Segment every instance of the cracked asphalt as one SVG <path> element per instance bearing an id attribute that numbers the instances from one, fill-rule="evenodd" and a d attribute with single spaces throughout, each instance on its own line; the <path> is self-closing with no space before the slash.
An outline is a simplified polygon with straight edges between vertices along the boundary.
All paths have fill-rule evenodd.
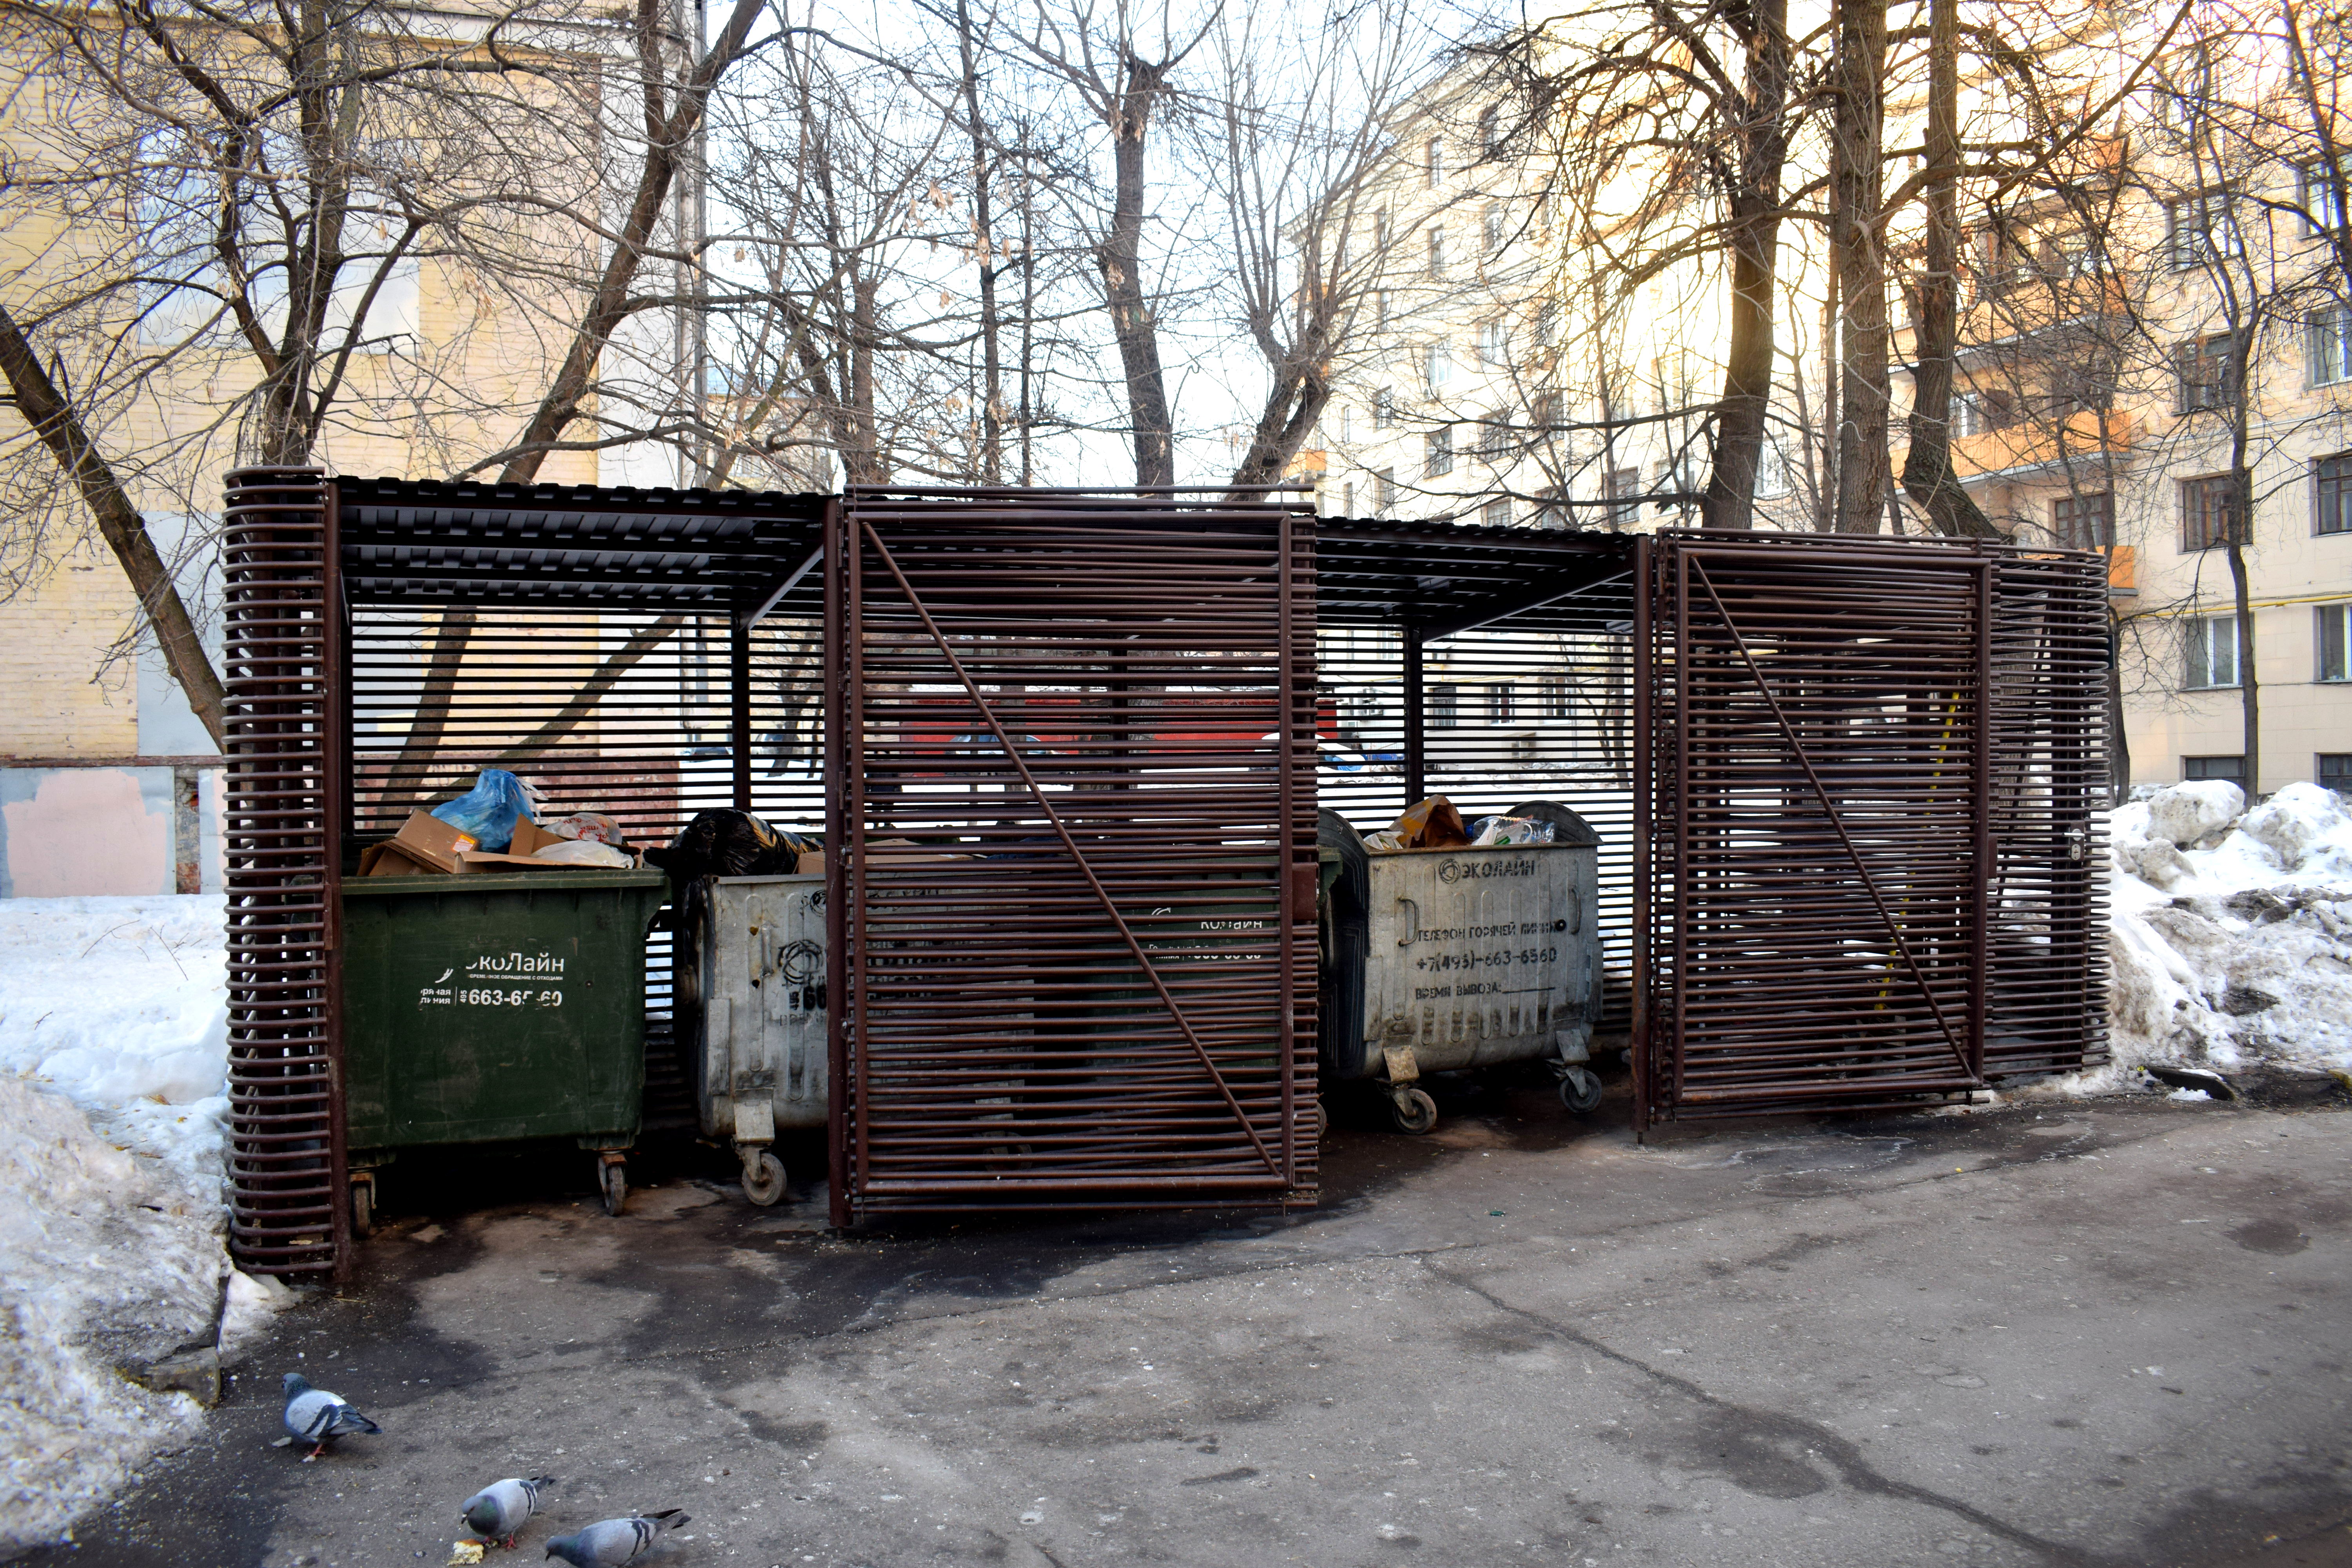
<path id="1" fill-rule="evenodd" d="M 1454 1092 L 1436 1134 L 1415 1141 L 1343 1122 L 1326 1143 L 1325 1205 L 1311 1215 L 969 1223 L 840 1237 L 812 1234 L 804 1210 L 754 1210 L 731 1187 L 675 1173 L 612 1220 L 551 1173 L 494 1163 L 385 1191 L 394 1213 L 348 1291 L 295 1308 L 245 1364 L 202 1444 L 152 1464 L 139 1486 L 39 1563 L 332 1565 L 447 1562 L 462 1498 L 499 1475 L 560 1477 L 521 1545 L 534 1562 L 547 1535 L 634 1508 L 685 1507 L 693 1517 L 646 1562 L 879 1568 L 915 1563 L 1703 1564 L 2352 1564 L 2352 1115 L 2145 1098 L 2012 1105 L 1984 1112 L 1674 1132 L 1637 1147 L 1616 1108 L 1579 1124 L 1534 1088 Z M 310 1466 L 274 1447 L 278 1377 L 292 1368 L 346 1395 L 385 1427 Z"/>

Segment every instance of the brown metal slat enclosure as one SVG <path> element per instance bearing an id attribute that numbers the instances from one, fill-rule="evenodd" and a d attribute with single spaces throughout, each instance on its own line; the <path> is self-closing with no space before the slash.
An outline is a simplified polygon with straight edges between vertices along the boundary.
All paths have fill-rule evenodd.
<path id="1" fill-rule="evenodd" d="M 855 1221 L 922 1209 L 1310 1203 L 1316 1170 L 1314 837 L 1318 804 L 1367 829 L 1440 790 L 1473 816 L 1544 798 L 1573 807 L 1601 832 L 1607 1026 L 1632 1029 L 1639 1126 L 1684 1118 L 1925 1103 L 2021 1073 L 2062 1070 L 2104 1058 L 2105 584 L 2094 557 L 1937 541 L 1615 534 L 1318 519 L 1292 496 L 874 489 L 830 498 L 330 479 L 304 469 L 233 475 L 226 534 L 234 1246 L 248 1268 L 330 1270 L 349 1258 L 337 1061 L 336 889 L 360 844 L 496 764 L 535 782 L 552 810 L 604 809 L 651 843 L 712 805 L 831 828 L 835 1217 Z M 692 1125 L 662 930 L 649 947 L 647 1130 Z"/>

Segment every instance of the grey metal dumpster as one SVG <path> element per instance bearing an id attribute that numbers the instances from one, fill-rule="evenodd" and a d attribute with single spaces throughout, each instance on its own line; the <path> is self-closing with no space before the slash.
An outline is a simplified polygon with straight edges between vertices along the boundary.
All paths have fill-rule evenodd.
<path id="1" fill-rule="evenodd" d="M 1562 1103 L 1580 1114 L 1599 1104 L 1601 1082 L 1584 1065 L 1601 1002 L 1601 955 L 1597 923 L 1598 838 L 1573 813 L 1551 806 L 1557 838 L 1553 844 L 1367 855 L 1364 860 L 1366 947 L 1362 1020 L 1358 1041 L 1326 1041 L 1326 1070 L 1337 1078 L 1384 1080 L 1399 1131 L 1421 1134 L 1436 1125 L 1436 1103 L 1416 1082 L 1423 1073 L 1541 1059 L 1558 1075 Z"/>
<path id="2" fill-rule="evenodd" d="M 680 965 L 681 1003 L 694 1016 L 697 1101 L 700 1129 L 707 1137 L 730 1139 L 742 1163 L 744 1192 L 755 1205 L 774 1205 L 785 1193 L 785 1172 L 770 1149 L 779 1128 L 822 1128 L 829 1116 L 825 877 L 816 874 L 704 878 L 693 883 L 681 913 L 688 962 Z"/>

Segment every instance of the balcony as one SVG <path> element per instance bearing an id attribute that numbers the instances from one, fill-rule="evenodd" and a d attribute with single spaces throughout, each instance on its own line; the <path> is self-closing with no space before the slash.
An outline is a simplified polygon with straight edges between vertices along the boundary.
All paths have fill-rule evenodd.
<path id="1" fill-rule="evenodd" d="M 2061 420 L 2028 419 L 2011 426 L 1955 438 L 1951 444 L 1954 470 L 1962 479 L 2053 464 L 2063 458 L 2127 451 L 2132 447 L 2137 432 L 2132 415 L 2121 410 L 2078 410 Z"/>

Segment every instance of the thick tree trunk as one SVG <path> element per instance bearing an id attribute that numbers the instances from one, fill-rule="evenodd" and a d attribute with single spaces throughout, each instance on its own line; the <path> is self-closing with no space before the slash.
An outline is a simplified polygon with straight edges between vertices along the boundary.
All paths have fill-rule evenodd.
<path id="1" fill-rule="evenodd" d="M 1156 338 L 1156 325 L 1143 283 L 1140 256 L 1146 192 L 1145 152 L 1152 110 L 1165 88 L 1165 68 L 1129 53 L 1120 63 L 1119 94 L 1108 114 L 1113 134 L 1115 184 L 1112 222 L 1095 249 L 1127 384 L 1139 488 L 1173 486 L 1172 420 Z"/>
<path id="2" fill-rule="evenodd" d="M 1786 0 L 1759 0 L 1752 11 L 1747 45 L 1746 122 L 1739 131 L 1739 187 L 1733 198 L 1733 261 L 1729 343 L 1727 350 L 1724 394 L 1717 408 L 1715 458 L 1703 504 L 1704 527 L 1742 530 L 1752 526 L 1755 487 L 1764 445 L 1774 368 L 1775 296 L 1781 179 L 1787 147 L 1785 112 L 1790 47 L 1786 30 Z"/>
<path id="3" fill-rule="evenodd" d="M 1903 488 L 1927 512 L 1936 531 L 1946 535 L 1998 538 L 2000 534 L 1962 486 L 1950 460 L 1950 423 L 1958 337 L 1958 173 L 1961 153 L 1958 130 L 1958 0 L 1932 0 L 1926 157 L 1931 174 L 1925 195 L 1927 222 L 1922 271 L 1915 298 L 1915 352 L 1914 404 L 1909 418 L 1909 443 L 1902 477 Z"/>
<path id="4" fill-rule="evenodd" d="M 1832 157 L 1832 228 L 1838 250 L 1843 315 L 1843 364 L 1838 416 L 1839 482 L 1834 523 L 1839 532 L 1877 533 L 1884 522 L 1889 461 L 1889 334 L 1883 247 L 1883 79 L 1887 42 L 1885 0 L 1839 0 L 1836 19 L 1837 53 Z"/>
<path id="5" fill-rule="evenodd" d="M 2242 741 L 2246 800 L 2252 805 L 2261 783 L 2260 700 L 2253 615 L 2250 598 L 2250 581 L 2242 540 L 2250 533 L 2251 510 L 2243 510 L 2231 519 L 2231 534 L 2225 549 L 2232 582 L 2237 645 L 2237 669 L 2242 709 Z M 2241 468 L 2236 475 L 2234 504 L 2244 509 L 2251 499 L 2251 474 Z"/>
<path id="6" fill-rule="evenodd" d="M 167 668 L 216 747 L 226 751 L 225 693 L 186 608 L 138 512 L 67 400 L 61 395 L 9 312 L 0 307 L 0 374 L 5 374 L 20 414 L 72 479 L 133 588 L 142 611 L 155 634 Z"/>

